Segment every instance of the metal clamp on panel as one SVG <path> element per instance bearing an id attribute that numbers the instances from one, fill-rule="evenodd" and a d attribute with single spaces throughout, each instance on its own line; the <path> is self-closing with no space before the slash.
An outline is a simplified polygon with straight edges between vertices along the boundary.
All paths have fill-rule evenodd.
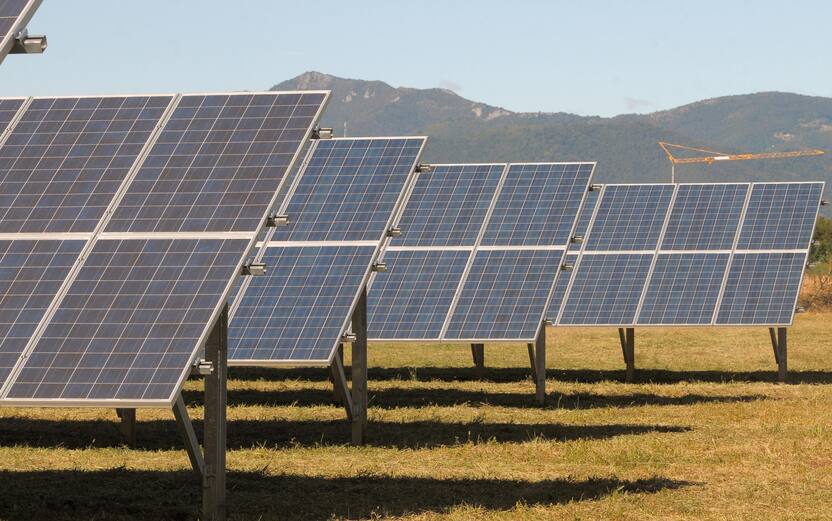
<path id="1" fill-rule="evenodd" d="M 561 271 L 565 271 L 568 272 L 573 270 L 574 268 L 574 264 L 570 263 L 562 263 L 560 267 Z"/>
<path id="2" fill-rule="evenodd" d="M 584 236 L 582 235 L 577 234 L 571 237 L 571 243 L 576 244 L 582 244 L 584 241 Z"/>
<path id="3" fill-rule="evenodd" d="M 387 237 L 397 237 L 401 236 L 401 229 L 398 227 L 391 227 L 391 228 L 387 230 Z"/>
<path id="4" fill-rule="evenodd" d="M 387 264 L 384 262 L 377 262 L 372 265 L 372 271 L 377 272 L 385 272 L 389 269 L 388 268 Z"/>
<path id="5" fill-rule="evenodd" d="M 554 323 L 552 320 L 548 319 L 547 319 L 543 321 L 543 325 L 546 326 L 550 327 L 554 325 Z"/>
<path id="6" fill-rule="evenodd" d="M 353 343 L 357 340 L 357 336 L 355 334 L 351 333 L 345 333 L 342 337 L 342 342 L 345 343 Z"/>
<path id="7" fill-rule="evenodd" d="M 194 362 L 193 367 L 193 373 L 203 376 L 207 376 L 212 374 L 214 369 L 213 363 L 209 361 L 203 359 L 199 359 Z"/>
<path id="8" fill-rule="evenodd" d="M 795 313 L 802 313 L 806 312 L 806 309 L 802 306 L 797 306 L 795 309 Z"/>
<path id="9" fill-rule="evenodd" d="M 279 227 L 288 226 L 289 222 L 289 216 L 284 214 L 278 214 L 275 212 L 270 212 L 266 219 L 266 227 Z"/>
<path id="10" fill-rule="evenodd" d="M 10 52 L 12 54 L 41 54 L 47 49 L 47 37 L 43 35 L 29 35 L 27 30 L 24 30 L 17 33 L 14 38 L 13 46 Z"/>
<path id="11" fill-rule="evenodd" d="M 265 275 L 267 271 L 266 268 L 266 264 L 261 262 L 255 262 L 251 261 L 242 266 L 241 275 L 246 276 L 254 276 Z"/>
<path id="12" fill-rule="evenodd" d="M 428 173 L 432 171 L 433 169 L 432 165 L 424 163 L 421 163 L 416 166 L 415 171 L 417 173 Z"/>
<path id="13" fill-rule="evenodd" d="M 589 186 L 589 190 L 587 191 L 594 192 L 601 191 L 601 190 L 603 187 L 603 185 L 599 184 L 590 184 Z"/>
<path id="14" fill-rule="evenodd" d="M 821 200 L 820 203 L 821 206 L 827 206 L 829 203 L 829 201 L 827 200 Z"/>
<path id="15" fill-rule="evenodd" d="M 331 139 L 333 136 L 333 128 L 325 128 L 318 126 L 313 128 L 311 135 L 311 139 Z"/>

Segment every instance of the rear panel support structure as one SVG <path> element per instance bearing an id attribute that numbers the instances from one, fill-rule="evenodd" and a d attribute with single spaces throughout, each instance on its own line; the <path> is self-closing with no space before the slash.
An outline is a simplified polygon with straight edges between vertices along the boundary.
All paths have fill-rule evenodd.
<path id="1" fill-rule="evenodd" d="M 534 377 L 536 390 L 535 395 L 537 403 L 541 406 L 545 406 L 546 392 L 546 327 L 543 323 L 539 330 L 535 343 Z"/>
<path id="2" fill-rule="evenodd" d="M 205 377 L 204 434 L 204 457 L 205 461 L 203 479 L 203 516 L 206 521 L 224 521 L 226 517 L 226 459 L 227 437 L 226 407 L 227 401 L 227 356 L 228 334 L 228 306 L 226 303 L 210 335 L 205 347 L 205 359 L 212 367 L 211 373 Z"/>
<path id="3" fill-rule="evenodd" d="M 116 411 L 117 415 L 120 420 L 120 431 L 125 441 L 130 447 L 136 444 L 136 408 L 117 408 Z"/>
<path id="4" fill-rule="evenodd" d="M 484 344 L 480 343 L 472 343 L 471 348 L 473 363 L 478 377 L 482 378 L 485 369 L 484 352 Z"/>
<path id="5" fill-rule="evenodd" d="M 624 360 L 626 368 L 625 375 L 625 381 L 628 383 L 633 383 L 635 376 L 635 364 L 634 351 L 635 347 L 634 328 L 619 328 L 618 331 Z"/>
<path id="6" fill-rule="evenodd" d="M 787 352 L 787 327 L 781 327 L 773 328 L 769 328 L 775 361 L 778 367 L 778 381 L 783 382 L 787 381 L 788 371 L 788 366 L 787 361 L 788 357 Z"/>
<path id="7" fill-rule="evenodd" d="M 351 363 L 352 381 L 352 442 L 355 446 L 364 444 L 366 430 L 368 422 L 368 391 L 367 387 L 368 375 L 367 348 L 367 291 L 365 286 L 361 293 L 358 303 L 352 315 L 352 329 L 355 339 L 352 343 L 352 359 Z"/>

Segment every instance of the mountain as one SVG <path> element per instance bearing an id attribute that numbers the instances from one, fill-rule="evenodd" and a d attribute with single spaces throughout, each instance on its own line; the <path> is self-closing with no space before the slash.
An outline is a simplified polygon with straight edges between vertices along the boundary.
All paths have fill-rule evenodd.
<path id="1" fill-rule="evenodd" d="M 428 162 L 479 162 L 596 160 L 598 164 L 595 178 L 597 182 L 650 182 L 669 181 L 671 166 L 656 143 L 660 140 L 716 150 L 727 153 L 791 150 L 811 147 L 832 151 L 832 99 L 777 92 L 768 92 L 709 99 L 669 110 L 643 115 L 623 115 L 609 118 L 580 116 L 566 113 L 520 113 L 466 99 L 449 90 L 394 87 L 381 81 L 346 79 L 317 72 L 308 72 L 274 86 L 275 90 L 304 89 L 328 89 L 333 91 L 333 97 L 320 124 L 335 128 L 336 135 L 356 136 L 424 134 L 430 136 L 424 158 Z M 823 156 L 783 160 L 729 162 L 710 165 L 677 165 L 677 181 L 791 180 L 795 179 L 832 181 L 832 153 Z"/>

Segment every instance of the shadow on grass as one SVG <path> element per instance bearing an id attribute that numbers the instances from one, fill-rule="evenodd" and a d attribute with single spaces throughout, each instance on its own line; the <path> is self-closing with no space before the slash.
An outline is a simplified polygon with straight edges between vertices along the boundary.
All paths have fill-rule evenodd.
<path id="1" fill-rule="evenodd" d="M 598 500 L 613 494 L 647 494 L 693 486 L 695 483 L 658 477 L 636 480 L 606 478 L 529 481 L 491 479 L 441 479 L 371 476 L 333 478 L 230 472 L 228 476 L 228 511 L 231 519 L 242 520 L 302 519 L 307 520 L 351 519 L 399 516 L 414 513 L 443 513 L 457 506 L 468 505 L 492 511 L 507 511 L 518 505 L 543 506 Z M 114 520 L 143 519 L 184 521 L 197 519 L 201 497 L 198 484 L 192 473 L 183 471 L 167 472 L 115 469 L 102 471 L 60 471 L 0 472 L 0 518 L 15 521 L 38 519 L 62 520 L 101 519 Z"/>
<path id="2" fill-rule="evenodd" d="M 476 381 L 481 380 L 499 383 L 525 381 L 531 378 L 530 368 L 486 368 L 483 375 L 475 367 L 414 367 L 386 368 L 370 367 L 369 372 L 369 379 L 378 381 L 401 380 L 428 381 Z M 636 369 L 636 383 L 660 383 L 701 382 L 716 383 L 739 382 L 777 382 L 776 366 L 769 371 L 681 371 L 654 369 Z M 230 369 L 230 378 L 241 380 L 298 380 L 321 381 L 328 379 L 328 368 L 299 368 L 283 369 L 236 367 Z M 619 370 L 559 369 L 547 369 L 547 378 L 566 382 L 585 383 L 598 383 L 608 381 L 624 381 L 625 373 L 623 368 Z M 799 384 L 832 384 L 832 371 L 789 371 L 788 383 Z"/>
<path id="3" fill-rule="evenodd" d="M 626 435 L 639 435 L 653 433 L 677 433 L 689 431 L 689 427 L 656 425 L 622 424 L 581 425 L 561 424 L 467 423 L 449 423 L 430 421 L 415 422 L 370 422 L 367 431 L 367 446 L 405 448 L 426 448 L 485 442 L 520 443 L 536 439 L 560 441 L 603 439 Z M 0 419 L 0 439 L 4 446 L 21 446 L 46 448 L 63 447 L 72 449 L 93 447 L 97 448 L 122 446 L 124 442 L 118 430 L 116 421 L 96 420 L 58 421 L 17 417 Z M 233 449 L 248 448 L 258 446 L 270 447 L 323 446 L 345 445 L 350 443 L 350 423 L 345 419 L 296 421 L 280 420 L 229 420 L 228 425 L 228 448 Z M 141 421 L 141 411 L 138 413 L 136 450 L 178 450 L 184 447 L 173 420 Z M 194 427 L 201 440 L 202 421 L 193 420 Z"/>
<path id="4" fill-rule="evenodd" d="M 472 407 L 491 406 L 540 409 L 534 397 L 534 388 L 530 382 L 528 393 L 506 393 L 449 389 L 428 389 L 398 388 L 369 391 L 369 402 L 371 408 L 390 409 L 403 407 L 448 406 L 458 406 L 463 405 Z M 568 394 L 552 392 L 547 394 L 546 409 L 590 409 L 594 408 L 687 405 L 706 403 L 724 403 L 749 402 L 768 398 L 760 394 L 715 396 L 696 394 L 687 394 L 679 396 L 664 396 L 648 393 L 612 394 L 608 395 L 585 392 Z M 330 405 L 334 403 L 332 390 L 308 389 L 270 391 L 246 389 L 228 391 L 228 405 L 245 406 L 309 406 Z M 203 396 L 201 391 L 184 391 L 185 402 L 202 405 Z"/>

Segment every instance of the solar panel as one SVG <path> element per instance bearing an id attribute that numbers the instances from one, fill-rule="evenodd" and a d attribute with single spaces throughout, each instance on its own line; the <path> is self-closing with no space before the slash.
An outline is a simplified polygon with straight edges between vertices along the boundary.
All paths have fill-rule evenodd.
<path id="1" fill-rule="evenodd" d="M 506 164 L 450 164 L 446 165 L 432 165 L 432 171 L 419 173 L 399 224 L 404 233 L 390 243 L 396 246 L 473 246 L 477 241 Z"/>
<path id="2" fill-rule="evenodd" d="M 37 244 L 59 244 L 75 248 L 56 257 L 42 288 L 35 290 L 26 316 L 8 327 L 17 334 L 7 336 L 8 345 L 25 340 L 21 357 L 9 361 L 9 376 L 2 390 L 4 404 L 169 406 L 190 371 L 190 363 L 205 340 L 260 230 L 282 179 L 308 137 L 328 93 L 311 93 L 319 102 L 313 111 L 301 92 L 204 96 L 153 96 L 33 99 L 0 148 L 0 183 L 43 194 L 39 199 L 15 197 L 0 220 L 2 227 L 31 207 L 16 233 L 25 232 L 25 238 L 44 236 Z M 150 229 L 140 221 L 111 234 L 100 230 L 124 193 L 146 192 L 152 196 L 165 189 L 172 205 L 180 205 L 198 178 L 210 184 L 232 171 L 221 202 L 241 205 L 233 223 L 212 215 L 196 234 L 178 229 Z M 178 132 L 186 141 L 195 136 L 209 114 L 215 115 L 197 147 L 176 148 L 165 167 L 156 171 L 162 181 L 144 190 L 153 151 L 160 151 L 158 138 Z M 196 110 L 182 132 L 183 118 L 167 118 L 182 108 L 194 108 L 194 99 L 200 99 L 199 108 L 216 108 L 214 101 L 225 100 L 218 112 Z M 35 213 L 49 198 L 66 192 L 52 219 L 45 220 Z M 57 232 L 69 231 L 87 240 L 47 242 Z M 296 137 L 293 116 L 309 122 L 302 135 Z M 74 195 L 86 195 L 78 218 L 65 212 L 79 205 Z M 192 208 L 206 204 L 211 194 L 209 189 L 192 201 Z M 261 194 L 271 185 L 271 198 L 264 204 L 251 194 Z M 288 101 L 293 100 L 291 116 L 279 115 Z M 269 131 L 277 119 L 287 120 L 278 132 Z M 32 284 L 27 277 L 18 286 L 29 288 Z M 139 216 L 148 208 L 140 205 L 134 208 Z M 164 184 L 179 175 L 179 185 Z M 261 151 L 270 158 L 262 165 Z M 0 291 L 3 273 L 0 256 Z M 242 160 L 235 152 L 245 149 Z"/>
<path id="3" fill-rule="evenodd" d="M 425 142 L 425 137 L 409 138 L 387 138 L 335 139 L 318 141 L 304 172 L 291 194 L 290 201 L 285 211 L 291 221 L 291 226 L 275 229 L 272 241 L 378 241 L 385 233 L 392 214 L 415 167 Z"/>
<path id="4" fill-rule="evenodd" d="M 509 166 L 484 234 L 480 244 L 488 246 L 502 245 L 507 246 L 565 245 L 569 242 L 573 228 L 596 163 L 516 163 Z"/>
<path id="5" fill-rule="evenodd" d="M 6 55 L 11 49 L 14 42 L 13 40 L 17 32 L 24 29 L 29 20 L 41 2 L 41 0 L 0 0 L 0 62 L 2 62 Z"/>
<path id="6" fill-rule="evenodd" d="M 333 245 L 301 247 L 268 247 L 262 259 L 270 268 L 266 275 L 252 278 L 241 299 L 229 329 L 229 357 L 237 365 L 267 365 L 276 361 L 286 360 L 327 364 L 347 325 L 351 312 L 369 274 L 369 267 L 378 251 L 376 246 Z"/>
<path id="7" fill-rule="evenodd" d="M 638 324 L 661 325 L 702 325 L 711 323 L 717 302 L 729 257 L 729 253 L 712 254 L 692 253 L 690 254 L 662 254 L 658 256 L 647 287 L 638 320 Z"/>
<path id="8" fill-rule="evenodd" d="M 626 325 L 634 323 L 637 309 L 654 254 L 623 254 L 583 254 L 572 276 L 572 282 L 558 322 L 564 325 Z"/>
<path id="9" fill-rule="evenodd" d="M 26 100 L 23 98 L 7 98 L 3 99 L 0 99 L 0 137 L 3 133 L 8 127 Z"/>
<path id="10" fill-rule="evenodd" d="M 471 254 L 469 250 L 388 250 L 384 254 L 384 260 L 390 266 L 389 271 L 374 278 L 368 296 L 369 337 L 376 339 L 393 339 L 397 340 L 439 338 L 444 323 Z"/>
<path id="11" fill-rule="evenodd" d="M 786 325 L 792 322 L 807 254 L 792 252 L 780 252 L 778 253 L 738 253 L 733 256 L 725 288 L 716 320 L 716 324 L 741 324 Z"/>
<path id="12" fill-rule="evenodd" d="M 550 320 L 555 321 L 559 313 L 569 284 L 571 280 L 573 271 L 569 271 L 561 270 L 556 279 L 556 284 L 551 296 L 547 310 L 546 315 Z M 575 253 L 570 253 L 565 257 L 564 264 L 574 267 L 577 262 L 579 256 Z"/>
<path id="13" fill-rule="evenodd" d="M 0 242 L 0 387 L 5 382 L 64 281 L 86 242 L 82 240 L 4 240 Z"/>
<path id="14" fill-rule="evenodd" d="M 32 100 L 0 148 L 0 233 L 93 232 L 133 166 L 171 101 L 173 96 L 144 96 L 136 97 L 115 96 L 103 97 L 36 98 Z"/>
<path id="15" fill-rule="evenodd" d="M 824 184 L 819 182 L 809 183 L 754 183 L 737 246 L 738 249 L 798 249 L 807 248 L 810 243 Z"/>
<path id="16" fill-rule="evenodd" d="M 444 339 L 532 339 L 536 336 L 548 304 L 550 293 L 563 256 L 563 250 L 478 250 L 459 296 L 458 302 L 449 320 Z"/>
<path id="17" fill-rule="evenodd" d="M 182 97 L 107 225 L 106 232 L 249 232 L 259 230 L 286 174 L 319 114 L 327 95 L 323 92 L 272 93 L 209 95 L 187 95 Z"/>
<path id="18" fill-rule="evenodd" d="M 229 331 L 229 361 L 234 365 L 328 364 L 348 325 L 351 313 L 372 272 L 372 268 L 413 178 L 425 141 L 423 137 L 409 138 L 344 138 L 319 141 L 311 152 L 306 165 L 288 191 L 288 201 L 280 210 L 289 217 L 289 226 L 274 229 L 266 239 L 267 247 L 259 259 L 271 268 L 266 276 L 250 278 L 232 312 L 232 319 Z"/>
<path id="19" fill-rule="evenodd" d="M 662 243 L 662 250 L 730 250 L 733 245 L 749 186 L 748 184 L 686 184 L 679 185 Z"/>
<path id="20" fill-rule="evenodd" d="M 169 403 L 189 373 L 192 356 L 204 337 L 215 313 L 239 267 L 241 251 L 247 250 L 249 241 L 242 239 L 132 239 L 97 241 L 9 390 L 7 398 L 11 400 L 135 400 Z"/>
<path id="21" fill-rule="evenodd" d="M 651 185 L 606 185 L 599 201 L 595 219 L 589 232 L 585 249 L 589 251 L 609 251 L 652 250 L 656 248 L 675 187 L 669 184 L 653 184 Z"/>

